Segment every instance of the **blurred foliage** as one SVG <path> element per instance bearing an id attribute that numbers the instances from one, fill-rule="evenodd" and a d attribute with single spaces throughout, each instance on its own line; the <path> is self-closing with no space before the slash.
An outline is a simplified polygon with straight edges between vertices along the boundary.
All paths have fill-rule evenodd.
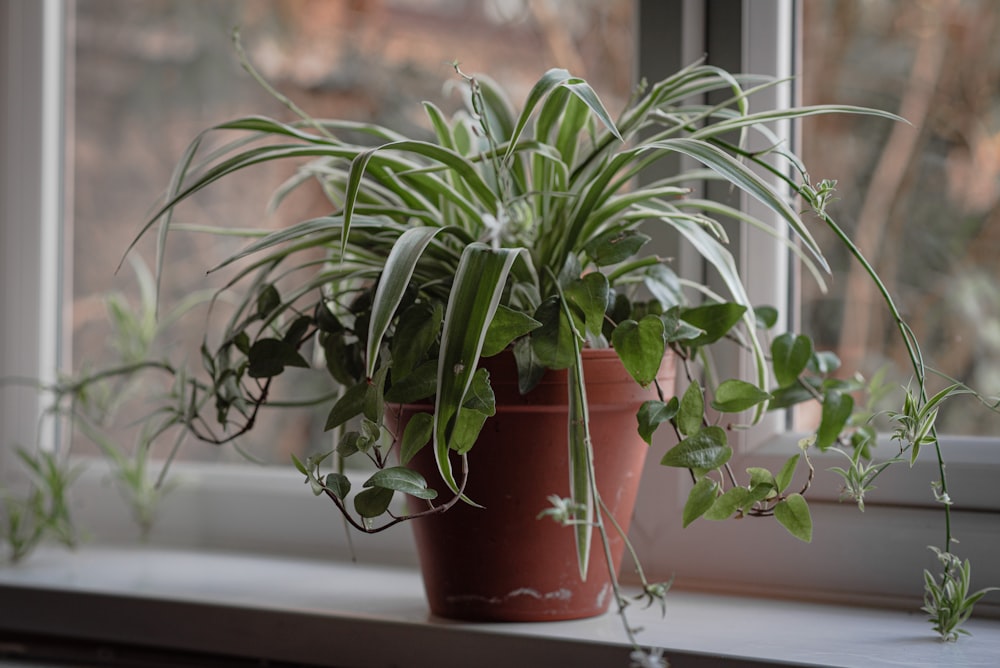
<path id="1" fill-rule="evenodd" d="M 817 176 L 841 179 L 840 189 L 828 208 L 854 238 L 897 297 L 900 308 L 921 344 L 929 366 L 988 395 L 1000 392 L 1000 298 L 996 290 L 1000 269 L 994 260 L 1000 252 L 1000 49 L 1000 3 L 984 0 L 813 0 L 805 3 L 803 97 L 805 103 L 840 102 L 874 106 L 898 112 L 913 124 L 890 126 L 859 117 L 813 118 L 804 122 L 804 157 Z M 836 349 L 848 368 L 862 368 L 869 374 L 889 364 L 893 380 L 905 384 L 909 379 L 905 352 L 897 333 L 878 304 L 878 296 L 832 237 L 819 240 L 836 270 L 844 268 L 856 274 L 823 296 L 807 278 L 803 283 L 805 306 L 803 321 L 821 345 Z M 943 434 L 990 435 L 993 416 L 972 399 L 951 401 L 942 406 L 937 426 Z M 941 378 L 938 388 L 951 384 L 951 379 Z"/>

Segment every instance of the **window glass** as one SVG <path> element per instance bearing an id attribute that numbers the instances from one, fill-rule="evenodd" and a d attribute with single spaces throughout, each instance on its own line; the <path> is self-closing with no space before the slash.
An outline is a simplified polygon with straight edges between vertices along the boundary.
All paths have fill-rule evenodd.
<path id="1" fill-rule="evenodd" d="M 1000 109 L 1000 4 L 991 1 L 911 2 L 904 0 L 812 0 L 804 2 L 802 94 L 804 103 L 846 103 L 878 107 L 903 115 L 911 125 L 867 117 L 829 116 L 813 118 L 804 123 L 804 154 L 814 182 L 825 177 L 839 179 L 837 199 L 829 208 L 881 274 L 923 348 L 928 366 L 990 395 L 1000 392 L 1000 264 Z M 802 281 L 804 327 L 815 335 L 818 345 L 837 351 L 848 369 L 860 367 L 869 377 L 884 367 L 889 383 L 906 385 L 911 373 L 902 340 L 873 286 L 826 232 L 819 231 L 835 271 L 849 275 L 824 295 L 808 277 Z M 970 398 L 948 402 L 937 423 L 943 433 L 969 435 L 995 434 L 996 418 Z M 932 384 L 942 387 L 951 381 L 935 377 Z"/>
<path id="2" fill-rule="evenodd" d="M 136 276 L 153 269 L 156 235 L 149 235 L 119 271 L 114 272 L 129 243 L 169 182 L 171 171 L 196 133 L 207 126 L 246 114 L 262 114 L 290 121 L 294 116 L 241 70 L 229 38 L 232 27 L 239 26 L 249 58 L 273 85 L 312 115 L 372 121 L 406 132 L 425 125 L 420 101 L 428 98 L 448 108 L 444 83 L 456 80 L 449 63 L 458 59 L 465 71 L 485 73 L 507 86 L 516 102 L 544 70 L 558 65 L 590 80 L 611 110 L 620 109 L 630 92 L 633 66 L 633 4 L 631 0 L 538 2 L 529 0 L 199 0 L 77 0 L 70 24 L 74 76 L 69 148 L 73 167 L 72 236 L 72 352 L 77 370 L 136 360 L 145 354 L 154 322 L 153 299 L 137 290 Z M 173 282 L 161 286 L 154 350 L 198 362 L 199 332 L 209 305 L 204 290 L 227 277 L 204 273 L 247 241 L 188 232 L 170 235 L 165 257 Z M 267 229 L 325 213 L 321 198 L 302 191 L 268 214 L 268 194 L 291 175 L 282 168 L 263 167 L 212 189 L 178 212 L 176 223 Z M 111 383 L 90 394 L 96 420 L 91 434 L 128 453 L 144 436 L 127 426 L 144 412 L 138 396 L 170 390 L 154 370 L 134 384 Z M 328 402 L 309 412 L 285 411 L 281 421 L 270 415 L 241 445 L 248 454 L 265 461 L 287 463 L 291 451 L 301 455 L 321 446 Z M 309 397 L 330 392 L 328 379 L 291 373 L 274 396 Z M 186 444 L 181 456 L 203 459 L 238 458 L 230 449 Z M 135 310 L 144 304 L 146 319 L 126 319 L 116 307 L 123 299 Z M 168 440 L 153 455 L 167 456 Z M 183 309 L 187 316 L 175 322 L 173 316 Z"/>

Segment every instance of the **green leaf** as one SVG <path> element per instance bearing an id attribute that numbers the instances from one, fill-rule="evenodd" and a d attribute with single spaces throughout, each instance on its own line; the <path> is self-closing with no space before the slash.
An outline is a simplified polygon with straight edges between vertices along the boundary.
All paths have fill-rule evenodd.
<path id="1" fill-rule="evenodd" d="M 478 368 L 474 374 L 468 390 L 461 405 L 465 408 L 480 412 L 488 416 L 493 416 L 495 413 L 495 396 L 489 381 L 489 374 L 487 370 L 483 368 Z"/>
<path id="2" fill-rule="evenodd" d="M 513 350 L 518 373 L 518 389 L 521 394 L 526 394 L 538 384 L 547 368 L 538 360 L 530 339 L 524 338 L 516 340 Z"/>
<path id="3" fill-rule="evenodd" d="M 841 366 L 841 361 L 837 355 L 831 351 L 817 351 L 810 360 L 808 368 L 815 373 L 822 375 L 826 375 L 835 371 Z"/>
<path id="4" fill-rule="evenodd" d="M 732 449 L 728 446 L 725 430 L 717 426 L 709 426 L 686 438 L 668 451 L 661 460 L 662 465 L 682 468 L 711 470 L 724 465 L 732 457 Z"/>
<path id="5" fill-rule="evenodd" d="M 687 342 L 691 346 L 704 346 L 715 342 L 725 336 L 742 317 L 748 309 L 744 306 L 732 302 L 707 304 L 682 310 L 681 318 L 705 333 Z"/>
<path id="6" fill-rule="evenodd" d="M 304 475 L 309 475 L 309 472 L 299 458 L 293 453 L 291 456 L 292 461 L 295 467 L 298 471 Z"/>
<path id="7" fill-rule="evenodd" d="M 821 418 L 816 440 L 815 446 L 821 450 L 825 450 L 834 444 L 847 423 L 854 409 L 854 401 L 852 396 L 836 390 L 829 390 L 824 395 Z"/>
<path id="8" fill-rule="evenodd" d="M 402 300 L 417 263 L 426 248 L 437 234 L 446 228 L 434 227 L 415 227 L 406 230 L 395 242 L 387 258 L 373 298 L 372 311 L 367 340 L 367 364 L 366 375 L 370 376 L 374 375 L 382 340 L 396 311 Z"/>
<path id="9" fill-rule="evenodd" d="M 584 250 L 593 263 L 600 267 L 619 263 L 635 255 L 644 245 L 650 241 L 650 237 L 637 231 L 628 229 L 610 231 L 598 237 L 585 244 Z"/>
<path id="10" fill-rule="evenodd" d="M 587 330 L 597 335 L 601 334 L 605 315 L 610 299 L 610 289 L 607 277 L 599 272 L 591 272 L 569 283 L 563 290 L 565 297 L 583 312 Z"/>
<path id="11" fill-rule="evenodd" d="M 638 433 L 650 445 L 652 436 L 660 424 L 674 418 L 678 412 L 679 404 L 677 397 L 672 397 L 669 402 L 665 403 L 658 400 L 648 400 L 641 405 L 637 413 Z"/>
<path id="12" fill-rule="evenodd" d="M 780 215 L 796 233 L 823 269 L 829 271 L 829 267 L 818 245 L 796 212 L 789 206 L 784 197 L 757 175 L 748 167 L 722 150 L 707 142 L 685 137 L 679 137 L 648 144 L 643 150 L 654 150 L 661 148 L 680 152 L 700 161 L 741 190 L 755 198 Z"/>
<path id="13" fill-rule="evenodd" d="M 343 331 L 338 333 L 331 334 L 321 333 L 320 338 L 328 373 L 342 385 L 350 385 L 359 381 L 363 376 L 364 366 L 362 358 L 360 345 L 356 341 L 348 342 Z"/>
<path id="14" fill-rule="evenodd" d="M 386 512 L 391 502 L 394 495 L 394 490 L 384 487 L 371 487 L 358 493 L 354 499 L 354 503 L 355 509 L 360 516 L 364 518 L 374 518 L 379 516 Z"/>
<path id="15" fill-rule="evenodd" d="M 692 325 L 681 318 L 681 307 L 675 305 L 659 316 L 664 323 L 664 332 L 665 338 L 668 343 L 678 342 L 685 343 L 692 341 L 705 334 L 704 330 Z"/>
<path id="16" fill-rule="evenodd" d="M 385 407 L 385 383 L 389 370 L 389 366 L 382 366 L 375 373 L 368 383 L 363 408 L 364 415 L 370 420 L 377 423 L 381 423 L 384 415 Z"/>
<path id="17" fill-rule="evenodd" d="M 326 476 L 324 484 L 332 493 L 340 499 L 345 499 L 351 488 L 351 484 L 347 476 L 339 473 L 331 473 Z"/>
<path id="18" fill-rule="evenodd" d="M 684 302 L 683 290 L 679 278 L 674 271 L 661 262 L 646 268 L 643 273 L 643 283 L 656 300 L 660 302 L 663 307 L 668 309 L 679 305 Z"/>
<path id="19" fill-rule="evenodd" d="M 392 362 L 391 374 L 394 379 L 401 379 L 406 377 L 422 362 L 439 335 L 443 318 L 443 306 L 439 303 L 420 302 L 404 310 L 400 316 L 395 329 L 390 347 Z"/>
<path id="20" fill-rule="evenodd" d="M 413 415 L 408 422 L 402 435 L 400 449 L 400 463 L 404 465 L 408 463 L 416 453 L 420 450 L 430 441 L 433 431 L 433 416 L 425 411 Z"/>
<path id="21" fill-rule="evenodd" d="M 764 500 L 776 496 L 777 492 L 777 484 L 774 476 L 769 469 L 759 467 L 750 467 L 745 469 L 750 477 L 749 491 L 751 500 L 755 502 Z"/>
<path id="22" fill-rule="evenodd" d="M 717 484 L 709 478 L 701 478 L 693 487 L 689 495 L 684 507 L 682 516 L 683 520 L 683 527 L 686 527 L 694 521 L 706 513 L 715 503 L 717 491 Z"/>
<path id="23" fill-rule="evenodd" d="M 682 397 L 676 419 L 678 431 L 684 436 L 689 436 L 701 430 L 704 419 L 704 399 L 700 385 L 696 382 L 691 382 Z"/>
<path id="24" fill-rule="evenodd" d="M 762 329 L 769 329 L 775 326 L 779 317 L 779 313 L 777 309 L 771 306 L 754 306 L 754 312 L 757 322 L 757 326 Z"/>
<path id="25" fill-rule="evenodd" d="M 257 316 L 262 319 L 266 318 L 274 312 L 281 304 L 280 294 L 273 284 L 267 284 L 261 287 L 257 299 Z"/>
<path id="26" fill-rule="evenodd" d="M 775 338 L 772 343 L 771 350 L 774 372 L 779 386 L 784 387 L 792 385 L 804 371 L 812 358 L 813 354 L 813 344 L 811 339 L 804 335 L 795 335 L 788 332 Z"/>
<path id="27" fill-rule="evenodd" d="M 769 399 L 769 393 L 748 382 L 737 379 L 729 379 L 720 384 L 716 390 L 715 397 L 711 403 L 712 407 L 721 412 L 736 413 L 746 410 Z"/>
<path id="28" fill-rule="evenodd" d="M 562 307 L 558 296 L 552 296 L 541 303 L 536 310 L 534 318 L 542 324 L 531 333 L 531 345 L 538 362 L 549 369 L 562 369 L 570 367 L 575 362 L 574 343 L 578 329 L 570 321 Z"/>
<path id="29" fill-rule="evenodd" d="M 775 519 L 795 537 L 807 543 L 811 542 L 812 536 L 812 521 L 807 502 L 801 494 L 796 493 L 791 495 L 774 507 Z"/>
<path id="30" fill-rule="evenodd" d="M 416 369 L 398 381 L 393 370 L 393 383 L 385 394 L 385 400 L 390 403 L 405 404 L 414 403 L 434 396 L 437 386 L 438 364 L 437 360 L 427 360 L 419 365 Z"/>
<path id="31" fill-rule="evenodd" d="M 779 492 L 784 492 L 791 483 L 799 460 L 802 453 L 796 453 L 787 460 L 779 472 L 775 477 L 775 482 Z"/>
<path id="32" fill-rule="evenodd" d="M 705 519 L 716 521 L 726 520 L 739 510 L 744 510 L 753 503 L 751 496 L 750 491 L 744 487 L 738 486 L 729 489 L 715 500 L 713 504 L 703 515 Z"/>
<path id="33" fill-rule="evenodd" d="M 427 487 L 426 481 L 421 474 L 404 466 L 397 466 L 377 470 L 364 484 L 364 488 L 381 488 L 398 491 L 423 499 L 431 499 L 436 498 L 437 492 Z"/>
<path id="34" fill-rule="evenodd" d="M 325 432 L 331 430 L 345 423 L 352 418 L 363 413 L 368 389 L 368 381 L 363 381 L 348 388 L 341 397 L 337 400 L 329 413 L 324 428 Z"/>
<path id="35" fill-rule="evenodd" d="M 615 329 L 612 336 L 612 343 L 625 368 L 636 381 L 645 388 L 655 379 L 661 365 L 666 349 L 663 321 L 656 315 L 648 315 L 640 321 L 627 320 L 619 324 Z"/>
<path id="36" fill-rule="evenodd" d="M 485 423 L 489 416 L 482 412 L 472 409 L 463 409 L 456 417 L 448 446 L 459 454 L 463 454 L 469 451 L 474 445 Z"/>
<path id="37" fill-rule="evenodd" d="M 771 399 L 769 405 L 769 410 L 777 410 L 791 407 L 797 404 L 812 400 L 814 396 L 807 387 L 803 387 L 799 382 L 795 384 L 784 387 L 775 389 L 771 394 Z M 802 378 L 811 386 L 815 387 L 817 383 L 811 379 Z"/>
<path id="38" fill-rule="evenodd" d="M 487 331 L 481 355 L 485 357 L 491 357 L 505 350 L 514 340 L 527 334 L 540 327 L 541 323 L 525 313 L 500 304 Z"/>
<path id="39" fill-rule="evenodd" d="M 272 338 L 265 338 L 257 341 L 252 345 L 248 353 L 249 364 L 248 375 L 253 378 L 269 378 L 281 374 L 287 366 L 306 368 L 310 366 L 294 346 L 281 340 Z"/>
<path id="40" fill-rule="evenodd" d="M 298 316 L 289 326 L 284 335 L 282 340 L 295 348 L 302 343 L 305 338 L 307 333 L 313 322 L 312 318 L 308 316 Z"/>
<path id="41" fill-rule="evenodd" d="M 464 412 L 461 407 L 479 360 L 488 327 L 492 321 L 505 287 L 512 265 L 522 251 L 515 249 L 493 249 L 477 241 L 464 248 L 452 287 L 445 315 L 439 360 L 435 412 L 434 440 L 435 456 L 442 478 L 452 491 L 458 491 L 449 456 L 451 434 L 457 414 Z"/>
<path id="42" fill-rule="evenodd" d="M 371 444 L 359 431 L 350 431 L 342 435 L 337 444 L 336 449 L 337 454 L 343 458 L 349 457 L 359 452 L 366 452 L 371 448 Z"/>

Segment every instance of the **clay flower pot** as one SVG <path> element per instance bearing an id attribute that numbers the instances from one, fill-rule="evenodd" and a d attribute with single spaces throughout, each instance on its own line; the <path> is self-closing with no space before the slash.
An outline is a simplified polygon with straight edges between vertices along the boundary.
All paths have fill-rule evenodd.
<path id="1" fill-rule="evenodd" d="M 550 506 L 549 495 L 569 496 L 566 371 L 548 371 L 538 386 L 525 396 L 519 394 L 514 356 L 508 353 L 484 360 L 496 397 L 497 414 L 488 420 L 469 456 L 470 479 L 465 494 L 483 509 L 460 503 L 445 513 L 412 521 L 429 606 L 433 614 L 454 619 L 489 621 L 535 621 L 575 619 L 605 613 L 613 597 L 603 549 L 595 530 L 587 579 L 581 580 L 572 530 L 538 514 Z M 635 502 L 641 472 L 649 447 L 637 434 L 636 412 L 643 401 L 656 398 L 655 387 L 643 389 L 629 376 L 613 350 L 585 350 L 584 362 L 598 489 L 619 524 L 627 531 Z M 410 464 L 434 486 L 439 477 L 430 447 L 425 447 Z M 427 406 L 397 406 L 388 412 L 401 430 L 412 414 L 427 410 Z M 673 391 L 674 361 L 669 355 L 659 373 L 659 381 L 665 392 Z M 615 569 L 620 565 L 625 544 L 608 522 Z M 427 508 L 419 500 L 411 499 L 413 512 Z"/>

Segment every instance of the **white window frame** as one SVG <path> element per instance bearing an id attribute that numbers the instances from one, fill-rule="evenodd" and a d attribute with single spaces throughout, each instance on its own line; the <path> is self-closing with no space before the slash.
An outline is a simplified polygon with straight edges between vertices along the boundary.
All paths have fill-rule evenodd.
<path id="1" fill-rule="evenodd" d="M 681 529 L 681 510 L 691 483 L 686 472 L 664 472 L 661 466 L 646 467 L 633 534 L 645 567 L 661 577 L 676 574 L 679 582 L 706 589 L 772 595 L 806 595 L 815 598 L 911 605 L 922 595 L 922 568 L 936 569 L 936 561 L 926 545 L 944 546 L 943 510 L 932 495 L 931 482 L 937 479 L 937 465 L 932 452 L 925 451 L 911 470 L 901 464 L 881 476 L 862 516 L 853 504 L 840 502 L 839 481 L 827 468 L 845 463 L 834 453 L 812 457 L 818 473 L 808 496 L 816 529 L 812 545 L 797 544 L 775 524 L 751 519 L 721 523 L 701 521 Z M 685 1 L 678 3 L 641 3 L 646 28 L 654 21 L 666 26 L 686 26 L 681 33 L 659 41 L 674 45 L 674 52 L 660 55 L 654 65 L 667 73 L 707 52 L 709 61 L 731 70 L 784 77 L 797 72 L 800 45 L 796 43 L 801 7 L 796 0 L 734 0 L 726 2 Z M 952 534 L 960 540 L 955 552 L 973 561 L 975 581 L 982 585 L 1000 582 L 1000 564 L 995 556 L 1000 550 L 1000 491 L 992 478 L 1000 471 L 1000 439 L 944 438 L 948 478 L 954 501 Z M 780 243 L 740 231 L 735 251 L 755 303 L 770 303 L 788 309 L 794 304 L 796 276 Z M 742 446 L 735 467 L 766 466 L 775 471 L 794 451 L 798 438 L 778 419 L 766 423 Z M 796 100 L 793 81 L 764 104 L 787 104 Z M 979 610 L 996 616 L 1000 606 L 986 599 Z M 894 445 L 886 442 L 878 449 L 880 457 L 892 456 Z M 794 146 L 794 127 L 776 128 Z M 699 268 L 682 265 L 682 270 L 696 272 Z M 742 205 L 752 211 L 755 203 L 744 201 Z M 737 32 L 733 23 L 737 16 L 741 27 Z"/>
<path id="2" fill-rule="evenodd" d="M 64 179 L 62 171 L 62 96 L 63 66 L 62 50 L 63 14 L 59 3 L 13 0 L 0 7 L 0 83 L 3 102 L 0 113 L 0 269 L 0 378 L 53 380 L 59 361 L 59 302 L 62 277 L 60 239 Z M 13 477 L 8 448 L 14 443 L 28 448 L 37 442 L 54 440 L 51 429 L 45 430 L 40 421 L 42 408 L 38 394 L 20 385 L 0 384 L 0 481 Z"/>
<path id="3" fill-rule="evenodd" d="M 700 522 L 681 530 L 681 510 L 690 482 L 686 474 L 655 465 L 664 445 L 657 444 L 645 474 L 633 534 L 646 568 L 655 578 L 676 575 L 680 584 L 705 588 L 879 601 L 920 596 L 920 570 L 935 563 L 923 546 L 942 544 L 941 513 L 930 496 L 933 462 L 918 462 L 914 470 L 885 475 L 865 514 L 838 502 L 834 478 L 821 472 L 833 462 L 818 457 L 819 476 L 810 495 L 817 534 L 812 546 L 798 544 L 771 521 Z M 5 148 L 0 166 L 0 317 L 4 318 L 0 348 L 0 374 L 50 378 L 59 360 L 60 269 L 66 272 L 58 239 L 61 193 L 66 191 L 60 152 L 63 101 L 62 34 L 66 5 L 58 0 L 8 0 L 0 9 L 4 111 L 0 130 Z M 331 507 L 307 493 L 293 471 L 221 465 L 177 464 L 175 476 L 182 488 L 169 496 L 152 542 L 174 545 L 347 558 L 354 549 L 359 558 L 391 563 L 414 563 L 409 531 L 390 531 L 375 537 L 353 535 L 350 542 Z M 794 70 L 793 32 L 798 9 L 795 0 L 752 0 L 704 1 L 661 2 L 639 1 L 641 31 L 658 37 L 640 39 L 642 74 L 652 79 L 709 53 L 712 60 L 728 68 L 781 75 Z M 972 559 L 983 582 L 1000 583 L 1000 533 L 996 531 L 1000 499 L 990 476 L 1000 470 L 995 440 L 966 439 L 947 444 L 950 476 L 958 504 L 955 534 L 962 540 L 959 553 Z M 76 509 L 80 521 L 105 541 L 129 541 L 136 536 L 125 510 L 106 474 L 93 465 L 78 483 Z M 783 303 L 793 281 L 779 245 L 743 245 L 738 254 L 748 272 L 755 302 Z M 10 443 L 32 443 L 42 405 L 38 399 L 0 387 L 0 476 L 12 477 Z M 790 453 L 795 439 L 775 425 L 771 434 L 748 445 L 742 457 L 777 466 Z"/>

